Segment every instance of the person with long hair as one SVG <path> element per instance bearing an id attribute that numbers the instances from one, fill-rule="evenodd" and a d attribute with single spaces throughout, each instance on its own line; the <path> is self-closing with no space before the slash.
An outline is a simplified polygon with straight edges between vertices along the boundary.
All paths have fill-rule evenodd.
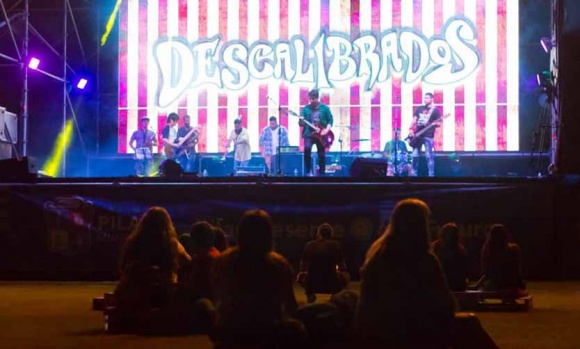
<path id="1" fill-rule="evenodd" d="M 238 227 L 237 246 L 228 249 L 214 261 L 213 286 L 217 312 L 216 331 L 212 339 L 219 343 L 254 343 L 263 341 L 282 340 L 275 334 L 288 330 L 288 326 L 281 326 L 290 316 L 297 306 L 293 288 L 294 276 L 293 270 L 286 259 L 273 251 L 273 223 L 269 214 L 262 210 L 249 210 L 243 216 Z"/>
<path id="2" fill-rule="evenodd" d="M 438 258 L 445 274 L 451 290 L 456 292 L 465 290 L 467 286 L 467 251 L 460 242 L 459 229 L 455 223 L 445 223 L 440 229 L 438 233 L 438 239 L 431 244 L 432 251 Z"/>
<path id="3" fill-rule="evenodd" d="M 506 228 L 501 224 L 496 224 L 490 227 L 485 244 L 482 249 L 481 260 L 483 279 L 483 286 L 484 290 L 491 291 L 510 290 L 519 295 L 525 295 L 525 284 L 521 277 L 521 273 L 520 250 L 517 244 L 508 242 L 508 233 Z"/>
<path id="4" fill-rule="evenodd" d="M 120 270 L 121 278 L 115 292 L 120 306 L 124 306 L 141 308 L 158 307 L 166 304 L 169 290 L 177 281 L 177 272 L 180 265 L 191 260 L 184 248 L 179 242 L 169 213 L 163 207 L 152 207 L 143 214 L 133 231 L 126 240 L 121 253 L 120 262 Z"/>
<path id="5" fill-rule="evenodd" d="M 421 200 L 412 198 L 400 201 L 395 207 L 386 230 L 371 246 L 361 271 L 361 293 L 356 319 L 357 330 L 362 340 L 368 344 L 387 345 L 394 347 L 444 347 L 448 339 L 454 317 L 455 303 L 438 260 L 429 250 L 428 223 L 430 212 L 428 205 Z"/>

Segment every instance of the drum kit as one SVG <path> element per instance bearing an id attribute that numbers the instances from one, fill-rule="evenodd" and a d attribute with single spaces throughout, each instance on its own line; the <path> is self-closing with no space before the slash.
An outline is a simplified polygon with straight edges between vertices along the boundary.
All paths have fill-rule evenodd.
<path id="1" fill-rule="evenodd" d="M 397 151 L 397 155 L 386 160 L 388 165 L 387 170 L 387 176 L 410 175 L 412 164 L 412 158 L 411 153 L 406 149 Z M 385 157 L 383 152 L 375 152 L 373 151 L 368 153 L 364 153 L 358 156 L 359 157 L 371 159 L 381 159 Z M 336 125 L 334 127 L 345 129 L 360 129 L 360 126 Z M 352 139 L 351 142 L 368 142 L 372 140 L 364 137 L 359 139 Z M 341 159 L 343 154 L 342 147 L 342 132 L 340 132 L 340 137 L 338 141 L 340 145 L 340 149 Z M 353 150 L 350 150 L 349 155 L 354 154 Z M 375 129 L 371 125 L 370 130 Z M 342 159 L 338 162 L 342 164 Z"/>

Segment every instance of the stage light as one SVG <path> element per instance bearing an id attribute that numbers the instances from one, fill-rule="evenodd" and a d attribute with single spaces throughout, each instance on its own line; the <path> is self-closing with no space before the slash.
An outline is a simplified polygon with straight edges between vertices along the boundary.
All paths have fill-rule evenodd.
<path id="1" fill-rule="evenodd" d="M 542 37 L 540 41 L 541 45 L 546 53 L 549 53 L 554 46 L 554 44 L 550 38 L 548 37 Z"/>
<path id="2" fill-rule="evenodd" d="M 552 77 L 550 72 L 548 71 L 542 71 L 541 73 L 537 73 L 536 76 L 536 78 L 538 86 L 543 87 L 551 86 L 552 84 Z"/>
<path id="3" fill-rule="evenodd" d="M 51 153 L 47 159 L 42 169 L 45 174 L 51 177 L 58 177 L 62 162 L 65 152 L 69 147 L 72 141 L 73 131 L 73 120 L 69 119 L 66 123 L 65 127 L 58 136 L 54 145 Z"/>
<path id="4" fill-rule="evenodd" d="M 81 78 L 78 82 L 76 86 L 78 89 L 83 90 L 86 86 L 88 82 L 85 78 Z"/>
<path id="5" fill-rule="evenodd" d="M 38 69 L 40 63 L 39 59 L 33 57 L 33 58 L 30 59 L 28 66 L 29 68 L 34 70 Z"/>
<path id="6" fill-rule="evenodd" d="M 110 15 L 106 25 L 106 29 L 104 34 L 102 35 L 101 40 L 101 46 L 105 45 L 114 25 L 117 17 L 122 0 L 117 0 L 117 1 L 114 8 L 112 13 Z"/>

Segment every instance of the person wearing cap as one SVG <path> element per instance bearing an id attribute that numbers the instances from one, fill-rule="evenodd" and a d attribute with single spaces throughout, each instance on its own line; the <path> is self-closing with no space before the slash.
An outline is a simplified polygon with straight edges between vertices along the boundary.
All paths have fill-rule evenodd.
<path id="1" fill-rule="evenodd" d="M 319 169 L 318 176 L 324 176 L 325 172 L 325 148 L 317 134 L 324 136 L 328 134 L 333 123 L 333 117 L 331 112 L 327 105 L 319 102 L 319 91 L 314 89 L 309 92 L 309 104 L 305 106 L 302 110 L 300 117 L 299 125 L 303 127 L 302 134 L 304 141 L 304 168 L 305 172 L 308 176 L 312 176 L 312 165 L 311 156 L 312 146 L 316 145 L 317 149 Z M 317 131 L 303 121 L 307 121 L 315 125 L 318 125 L 319 129 Z"/>
<path id="2" fill-rule="evenodd" d="M 149 123 L 150 119 L 147 117 L 142 117 L 140 121 L 140 125 L 138 130 L 134 131 L 129 141 L 129 145 L 135 154 L 135 159 L 136 161 L 135 168 L 137 176 L 148 176 L 151 172 L 152 162 L 152 147 L 157 145 L 157 139 L 155 133 L 149 129 Z"/>

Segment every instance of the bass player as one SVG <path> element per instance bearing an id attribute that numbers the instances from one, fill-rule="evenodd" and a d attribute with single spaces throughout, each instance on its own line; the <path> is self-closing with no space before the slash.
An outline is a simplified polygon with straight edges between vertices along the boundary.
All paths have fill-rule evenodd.
<path id="1" fill-rule="evenodd" d="M 304 107 L 300 115 L 299 125 L 303 127 L 302 134 L 304 141 L 304 169 L 307 176 L 312 176 L 312 165 L 311 156 L 312 146 L 316 145 L 318 156 L 319 169 L 318 176 L 324 176 L 326 167 L 325 154 L 327 145 L 323 139 L 330 133 L 333 122 L 333 116 L 328 106 L 319 101 L 319 91 L 314 89 L 309 92 L 309 104 Z"/>
<path id="2" fill-rule="evenodd" d="M 189 115 L 185 115 L 183 119 L 183 126 L 179 127 L 178 132 L 178 138 L 185 139 L 185 141 L 181 147 L 177 149 L 175 156 L 178 162 L 181 166 L 184 172 L 194 172 L 195 168 L 196 152 L 196 146 L 198 142 L 198 136 L 197 131 L 194 127 L 189 124 L 191 119 Z"/>
<path id="3" fill-rule="evenodd" d="M 434 95 L 431 93 L 425 93 L 424 98 L 424 105 L 420 106 L 414 113 L 412 123 L 409 132 L 409 143 L 413 149 L 412 154 L 412 176 L 417 176 L 418 172 L 420 151 L 422 146 L 425 145 L 425 154 L 427 159 L 428 171 L 428 177 L 434 177 L 434 135 L 435 129 L 441 125 L 442 118 L 439 109 L 433 105 Z"/>

